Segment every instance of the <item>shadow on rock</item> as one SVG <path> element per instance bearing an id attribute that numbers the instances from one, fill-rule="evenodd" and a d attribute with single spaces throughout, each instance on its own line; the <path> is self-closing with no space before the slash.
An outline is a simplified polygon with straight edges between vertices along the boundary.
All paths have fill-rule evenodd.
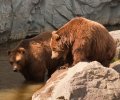
<path id="1" fill-rule="evenodd" d="M 112 68 L 118 72 L 120 73 L 120 60 L 118 61 L 117 61 L 111 64 L 110 67 L 111 68 Z"/>

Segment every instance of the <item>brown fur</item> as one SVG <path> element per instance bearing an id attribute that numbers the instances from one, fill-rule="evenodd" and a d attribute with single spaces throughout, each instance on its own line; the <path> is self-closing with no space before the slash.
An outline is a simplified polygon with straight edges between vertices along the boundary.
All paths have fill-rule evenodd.
<path id="1" fill-rule="evenodd" d="M 110 62 L 114 56 L 115 54 L 116 47 L 115 43 L 113 39 L 109 34 L 106 28 L 102 25 L 94 21 L 92 21 L 82 17 L 76 17 L 71 20 L 62 27 L 55 32 L 52 33 L 52 36 L 50 44 L 51 48 L 53 53 L 52 54 L 53 58 L 58 58 L 63 57 L 68 63 L 69 59 L 68 61 L 69 58 L 72 62 L 74 64 L 78 63 L 80 61 L 94 61 L 94 60 L 98 61 L 104 65 L 105 66 L 109 66 Z"/>
<path id="2" fill-rule="evenodd" d="M 42 33 L 32 38 L 23 40 L 19 43 L 19 45 L 8 53 L 9 55 L 10 62 L 12 66 L 14 71 L 18 71 L 22 73 L 26 80 L 33 81 L 44 81 L 45 77 L 45 73 L 46 73 L 48 69 L 48 76 L 49 78 L 51 74 L 56 70 L 58 64 L 59 65 L 60 65 L 59 61 L 53 60 L 51 58 L 51 50 L 49 45 L 51 34 L 50 32 L 45 32 L 47 33 Z"/>

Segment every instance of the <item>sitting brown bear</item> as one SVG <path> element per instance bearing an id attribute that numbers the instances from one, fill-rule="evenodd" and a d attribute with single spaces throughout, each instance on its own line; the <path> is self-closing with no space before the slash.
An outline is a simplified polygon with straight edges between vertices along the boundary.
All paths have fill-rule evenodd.
<path id="1" fill-rule="evenodd" d="M 48 76 L 49 78 L 51 74 L 56 70 L 58 64 L 59 66 L 60 64 L 61 63 L 57 60 L 52 60 L 51 57 L 51 51 L 49 43 L 50 41 L 50 37 L 51 33 L 49 32 L 45 32 L 47 33 L 41 33 L 41 34 L 29 39 L 22 40 L 17 47 L 12 50 L 8 52 L 10 64 L 12 65 L 13 69 L 14 72 L 18 71 L 22 73 L 26 80 L 31 81 L 44 81 L 45 79 L 46 73 L 48 70 Z"/>
<path id="2" fill-rule="evenodd" d="M 64 62 L 71 63 L 71 61 L 73 65 L 79 62 L 80 61 L 94 61 L 94 60 L 98 61 L 105 66 L 107 66 L 108 67 L 115 54 L 116 48 L 116 47 L 115 43 L 113 39 L 108 32 L 106 28 L 102 25 L 94 21 L 92 21 L 82 17 L 78 17 L 74 18 L 59 29 L 58 30 L 54 32 L 53 30 L 52 35 L 52 36 L 50 44 L 52 51 L 52 58 L 56 59 L 61 58 L 62 58 L 66 61 Z"/>

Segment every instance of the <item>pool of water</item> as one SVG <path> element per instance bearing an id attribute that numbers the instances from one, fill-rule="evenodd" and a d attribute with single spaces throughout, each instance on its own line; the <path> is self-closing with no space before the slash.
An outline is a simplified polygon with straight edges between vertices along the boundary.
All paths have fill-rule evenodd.
<path id="1" fill-rule="evenodd" d="M 0 100 L 31 100 L 31 98 L 34 92 L 41 88 L 44 84 L 42 83 L 35 83 L 25 82 L 25 80 L 23 76 L 19 73 L 15 72 L 13 72 L 11 67 L 8 61 L 7 51 L 15 47 L 19 42 L 19 41 L 17 42 L 9 43 L 0 45 Z"/>

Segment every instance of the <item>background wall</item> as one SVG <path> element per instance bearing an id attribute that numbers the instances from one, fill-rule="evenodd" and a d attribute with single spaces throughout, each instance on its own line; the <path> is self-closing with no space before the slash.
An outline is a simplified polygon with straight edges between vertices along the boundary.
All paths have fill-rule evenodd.
<path id="1" fill-rule="evenodd" d="M 38 34 L 40 32 L 52 30 L 54 30 L 60 27 L 72 18 L 76 16 L 83 16 L 90 19 L 97 21 L 105 25 L 118 25 L 119 27 L 120 21 L 120 0 L 0 0 L 0 43 L 3 43 L 9 40 L 16 40 L 21 39 L 28 35 L 34 34 Z"/>

